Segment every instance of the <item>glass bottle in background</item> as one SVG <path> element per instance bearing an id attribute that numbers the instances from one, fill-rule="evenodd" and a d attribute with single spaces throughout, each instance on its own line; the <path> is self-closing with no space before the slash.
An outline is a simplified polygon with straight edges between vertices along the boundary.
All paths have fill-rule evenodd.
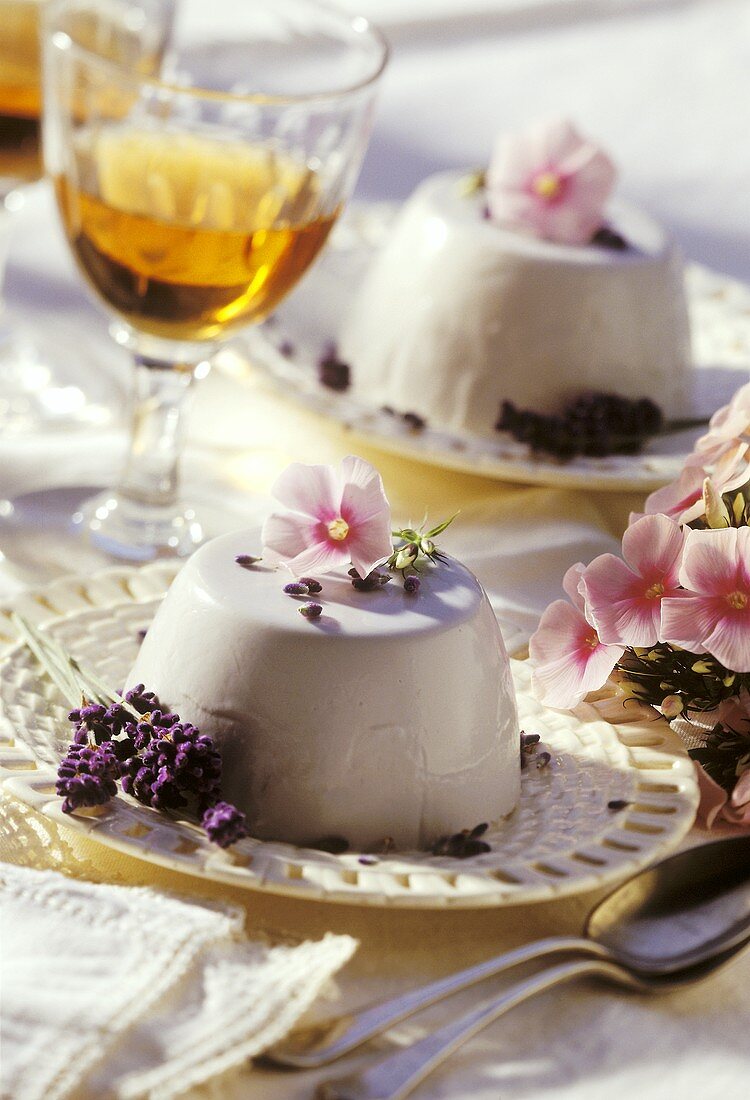
<path id="1" fill-rule="evenodd" d="M 37 308 L 21 310 L 7 307 L 4 283 L 11 240 L 25 206 L 29 205 L 29 233 L 37 232 L 32 218 L 42 195 L 29 189 L 44 176 L 41 151 L 41 22 L 47 0 L 0 0 L 0 430 L 3 434 L 31 432 L 47 428 L 73 428 L 83 425 L 106 423 L 112 415 L 106 403 L 113 396 L 110 381 L 90 362 L 73 326 L 62 331 L 54 311 L 54 302 L 44 301 L 44 313 Z M 101 0 L 102 4 L 126 10 L 130 0 Z M 46 225 L 40 221 L 40 232 L 46 232 Z"/>

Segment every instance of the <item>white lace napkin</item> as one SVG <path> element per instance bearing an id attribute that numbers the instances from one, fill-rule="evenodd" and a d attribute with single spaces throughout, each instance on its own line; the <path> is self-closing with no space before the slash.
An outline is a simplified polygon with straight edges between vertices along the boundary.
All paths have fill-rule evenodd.
<path id="1" fill-rule="evenodd" d="M 328 935 L 320 941 L 291 946 L 271 946 L 242 938 L 243 911 L 218 904 L 185 901 L 145 888 L 98 885 L 68 879 L 57 873 L 0 864 L 2 1011 L 2 1096 L 16 1100 L 61 1100 L 75 1091 L 77 1100 L 170 1098 L 243 1062 L 282 1037 L 310 1005 L 326 981 L 349 959 L 357 944 L 351 937 Z"/>

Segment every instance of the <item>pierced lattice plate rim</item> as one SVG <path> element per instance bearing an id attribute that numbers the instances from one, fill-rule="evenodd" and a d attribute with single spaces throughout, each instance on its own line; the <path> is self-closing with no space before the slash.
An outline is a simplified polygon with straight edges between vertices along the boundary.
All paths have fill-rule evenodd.
<path id="1" fill-rule="evenodd" d="M 540 734 L 553 759 L 541 771 L 532 764 L 523 773 L 521 804 L 510 818 L 490 827 L 491 852 L 464 861 L 417 852 L 379 856 L 376 865 L 362 865 L 356 852 L 337 856 L 280 843 L 245 840 L 226 853 L 211 845 L 197 828 L 161 815 L 122 795 L 90 816 L 64 816 L 54 788 L 55 761 L 68 732 L 63 702 L 26 649 L 16 644 L 9 614 L 14 608 L 52 631 L 79 657 L 116 685 L 122 682 L 139 646 L 138 632 L 147 627 L 178 566 L 168 562 L 139 567 L 112 568 L 85 578 L 65 578 L 21 597 L 0 611 L 0 643 L 6 646 L 0 662 L 0 786 L 59 825 L 135 857 L 190 874 L 233 885 L 311 899 L 381 906 L 471 907 L 529 903 L 610 885 L 669 853 L 690 829 L 699 799 L 693 767 L 676 735 L 663 720 L 614 726 L 604 720 L 586 703 L 573 714 L 542 708 L 529 691 L 529 669 L 523 662 L 513 661 L 522 727 Z M 629 804 L 615 812 L 606 805 L 615 799 Z"/>

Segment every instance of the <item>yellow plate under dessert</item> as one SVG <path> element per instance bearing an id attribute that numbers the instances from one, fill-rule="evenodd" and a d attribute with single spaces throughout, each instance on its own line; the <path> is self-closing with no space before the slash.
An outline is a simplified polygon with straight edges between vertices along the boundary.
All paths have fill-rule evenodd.
<path id="1" fill-rule="evenodd" d="M 370 905 L 431 908 L 495 906 L 546 900 L 613 884 L 673 850 L 691 826 L 699 798 L 693 767 L 679 740 L 663 720 L 617 726 L 604 721 L 588 703 L 571 713 L 546 710 L 531 695 L 527 665 L 513 661 L 521 724 L 527 732 L 538 732 L 552 760 L 539 770 L 532 756 L 523 774 L 520 806 L 507 820 L 492 824 L 485 837 L 492 845 L 489 853 L 462 860 L 419 852 L 399 852 L 361 860 L 361 853 L 349 852 L 338 856 L 284 844 L 246 839 L 225 852 L 210 844 L 200 830 L 188 823 L 173 820 L 122 795 L 86 815 L 64 816 L 55 789 L 55 767 L 70 734 L 66 705 L 27 649 L 16 644 L 8 606 L 0 610 L 0 643 L 6 648 L 0 662 L 0 785 L 16 799 L 52 820 L 59 827 L 86 833 L 90 839 L 150 862 L 220 882 L 305 898 Z M 88 577 L 65 578 L 18 598 L 12 606 L 51 631 L 78 658 L 96 670 L 111 686 L 121 685 L 139 646 L 139 632 L 147 627 L 179 565 L 156 563 L 140 568 L 113 568 Z"/>
<path id="2" fill-rule="evenodd" d="M 636 490 L 647 492 L 676 478 L 696 438 L 705 430 L 700 426 L 661 435 L 650 441 L 639 455 L 615 455 L 603 458 L 580 457 L 566 461 L 531 454 L 528 447 L 499 432 L 496 440 L 431 429 L 414 430 L 408 423 L 348 395 L 322 386 L 318 380 L 318 360 L 326 344 L 335 343 L 337 330 L 374 251 L 383 243 L 398 207 L 383 203 L 354 205 L 344 217 L 315 268 L 266 323 L 245 331 L 222 356 L 231 373 L 272 387 L 311 410 L 340 423 L 372 445 L 400 455 L 449 468 L 509 481 L 615 491 Z M 693 264 L 686 270 L 686 287 L 690 314 L 694 360 L 691 382 L 690 415 L 704 421 L 747 380 L 750 363 L 750 286 Z"/>

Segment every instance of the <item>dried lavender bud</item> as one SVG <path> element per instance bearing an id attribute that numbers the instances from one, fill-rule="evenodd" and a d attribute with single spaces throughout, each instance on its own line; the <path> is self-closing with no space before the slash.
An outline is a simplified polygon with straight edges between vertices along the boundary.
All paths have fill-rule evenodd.
<path id="1" fill-rule="evenodd" d="M 317 619 L 321 616 L 323 608 L 319 603 L 310 602 L 298 608 L 299 613 L 304 617 L 311 620 Z"/>
<path id="2" fill-rule="evenodd" d="M 125 693 L 124 697 L 127 703 L 141 714 L 147 714 L 160 709 L 160 704 L 156 695 L 152 692 L 146 692 L 144 684 L 137 684 Z"/>
<path id="3" fill-rule="evenodd" d="M 300 583 L 306 585 L 308 592 L 312 595 L 320 593 L 323 587 L 316 579 L 309 577 L 302 577 L 298 579 Z"/>
<path id="4" fill-rule="evenodd" d="M 57 773 L 56 791 L 58 795 L 63 796 L 62 812 L 69 814 L 82 807 L 101 805 L 112 799 L 117 791 L 116 782 L 120 775 L 120 765 L 108 742 L 94 747 L 75 743 L 69 746 L 68 752 L 59 765 Z"/>
<path id="5" fill-rule="evenodd" d="M 354 587 L 360 590 L 377 590 L 390 582 L 391 576 L 386 573 L 369 574 L 368 577 L 361 581 L 353 581 Z"/>
<path id="6" fill-rule="evenodd" d="M 542 769 L 548 766 L 551 760 L 551 753 L 544 751 L 536 755 L 535 762 L 537 769 Z"/>
<path id="7" fill-rule="evenodd" d="M 485 853 L 491 851 L 491 846 L 478 838 L 487 830 L 488 825 L 484 823 L 471 830 L 465 829 L 458 833 L 440 837 L 433 846 L 431 850 L 432 854 L 462 859 Z"/>
<path id="8" fill-rule="evenodd" d="M 396 411 L 393 407 L 388 405 L 382 406 L 380 411 L 384 414 L 391 417 L 396 415 Z"/>
<path id="9" fill-rule="evenodd" d="M 415 595 L 419 592 L 420 586 L 420 581 L 418 577 L 411 575 L 405 578 L 403 586 L 405 592 L 410 595 Z"/>
<path id="10" fill-rule="evenodd" d="M 435 855 L 446 855 L 453 858 L 468 858 L 472 856 L 482 854 L 491 850 L 490 845 L 479 838 L 488 830 L 488 823 L 482 823 L 471 829 L 465 829 L 458 833 L 441 837 L 435 844 L 431 850 Z"/>
<path id="11" fill-rule="evenodd" d="M 306 596 L 311 593 L 307 584 L 302 582 L 290 582 L 283 587 L 283 593 L 293 596 Z"/>
<path id="12" fill-rule="evenodd" d="M 347 839 L 341 836 L 331 835 L 319 839 L 308 846 L 314 849 L 337 855 L 346 852 L 349 848 L 349 843 Z"/>
<path id="13" fill-rule="evenodd" d="M 408 427 L 414 431 L 420 431 L 424 429 L 426 425 L 426 420 L 418 414 L 411 412 L 402 413 L 402 420 Z"/>
<path id="14" fill-rule="evenodd" d="M 382 587 L 392 579 L 390 573 L 378 570 L 374 570 L 362 579 L 356 569 L 350 569 L 349 574 L 352 578 L 352 586 L 359 591 L 373 591 Z"/>
<path id="15" fill-rule="evenodd" d="M 259 557 L 247 554 L 240 554 L 235 557 L 235 562 L 242 567 L 251 567 L 262 559 Z"/>
<path id="16" fill-rule="evenodd" d="M 609 800 L 607 804 L 607 808 L 614 812 L 620 811 L 628 807 L 630 804 L 627 800 L 619 799 Z"/>
<path id="17" fill-rule="evenodd" d="M 372 866 L 378 864 L 379 861 L 377 857 L 373 855 L 363 855 L 358 857 L 358 861 L 361 865 L 366 866 Z"/>
<path id="18" fill-rule="evenodd" d="M 524 750 L 528 750 L 540 742 L 540 735 L 535 733 L 528 734 L 521 730 L 520 739 L 521 737 L 521 748 Z"/>
<path id="19" fill-rule="evenodd" d="M 593 235 L 590 243 L 616 251 L 626 251 L 630 247 L 628 241 L 618 232 L 606 225 L 602 225 Z"/>
<path id="20" fill-rule="evenodd" d="M 140 642 L 144 641 L 148 631 L 147 629 L 141 629 L 137 631 L 137 636 Z"/>
<path id="21" fill-rule="evenodd" d="M 456 858 L 468 858 L 491 851 L 491 846 L 486 842 L 479 840 L 470 839 L 465 841 L 460 852 L 456 854 Z"/>
<path id="22" fill-rule="evenodd" d="M 249 832 L 245 815 L 233 805 L 225 801 L 218 801 L 212 806 L 205 810 L 201 819 L 201 824 L 207 835 L 209 840 L 224 849 L 241 839 L 248 836 Z"/>
<path id="23" fill-rule="evenodd" d="M 349 388 L 351 381 L 351 370 L 348 364 L 338 359 L 335 346 L 329 345 L 323 352 L 318 362 L 318 377 L 321 384 L 337 392 L 344 392 Z"/>
<path id="24" fill-rule="evenodd" d="M 287 358 L 291 358 L 295 354 L 296 348 L 293 342 L 288 338 L 281 341 L 278 346 L 278 350 L 281 355 Z"/>

